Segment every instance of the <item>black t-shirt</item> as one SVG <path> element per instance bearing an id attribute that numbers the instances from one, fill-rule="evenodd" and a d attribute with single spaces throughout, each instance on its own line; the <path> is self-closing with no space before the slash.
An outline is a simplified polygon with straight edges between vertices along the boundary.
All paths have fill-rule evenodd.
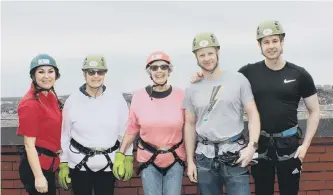
<path id="1" fill-rule="evenodd" d="M 303 68 L 289 62 L 280 70 L 272 70 L 267 67 L 264 60 L 256 63 L 245 65 L 239 70 L 250 82 L 261 120 L 261 129 L 269 133 L 278 133 L 297 125 L 298 121 L 297 116 L 297 110 L 299 103 L 301 97 L 305 98 L 317 93 L 317 91 L 313 80 L 310 74 Z"/>

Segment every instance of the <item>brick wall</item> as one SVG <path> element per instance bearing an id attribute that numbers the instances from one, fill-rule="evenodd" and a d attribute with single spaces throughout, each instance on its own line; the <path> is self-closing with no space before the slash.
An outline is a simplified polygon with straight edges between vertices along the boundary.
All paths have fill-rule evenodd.
<path id="1" fill-rule="evenodd" d="M 333 138 L 315 138 L 312 145 L 309 150 L 303 165 L 303 170 L 301 178 L 300 191 L 299 195 L 333 195 Z M 18 146 L 1 146 L 1 195 L 27 195 L 19 179 L 18 171 L 19 161 L 19 157 L 17 154 L 18 150 Z M 116 195 L 143 195 L 143 191 L 140 177 L 134 175 L 130 181 L 124 182 L 116 182 Z M 183 195 L 198 195 L 196 185 L 191 184 L 185 175 L 183 178 Z M 71 191 L 64 191 L 59 188 L 57 194 L 58 195 L 71 195 Z M 253 193 L 254 191 L 253 181 L 251 177 L 251 189 Z M 278 194 L 278 184 L 275 185 L 276 194 Z M 137 164 L 135 164 L 136 168 Z"/>

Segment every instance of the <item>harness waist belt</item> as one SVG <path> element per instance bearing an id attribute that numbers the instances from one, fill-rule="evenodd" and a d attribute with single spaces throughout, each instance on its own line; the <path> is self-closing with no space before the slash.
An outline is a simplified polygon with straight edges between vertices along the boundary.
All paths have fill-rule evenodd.
<path id="1" fill-rule="evenodd" d="M 183 139 L 178 143 L 170 148 L 166 150 L 164 150 L 158 149 L 142 140 L 141 138 L 140 141 L 139 141 L 144 149 L 152 153 L 164 154 L 167 153 L 171 152 L 178 148 L 183 142 Z"/>
<path id="2" fill-rule="evenodd" d="M 58 153 L 54 153 L 54 152 L 48 149 L 42 147 L 36 146 L 35 145 L 36 150 L 39 154 L 43 154 L 47 156 L 55 158 L 58 157 L 59 154 Z M 20 149 L 20 153 L 22 154 L 26 154 L 26 150 L 25 147 L 23 147 Z"/>
<path id="3" fill-rule="evenodd" d="M 238 157 L 238 152 L 237 154 L 227 153 L 222 154 L 224 155 L 219 155 L 219 146 L 223 144 L 232 143 L 236 142 L 241 145 L 244 145 L 246 141 L 245 142 L 244 132 L 242 131 L 236 135 L 229 138 L 225 140 L 221 141 L 211 141 L 206 138 L 202 138 L 201 136 L 197 136 L 197 142 L 199 142 L 205 145 L 212 145 L 214 146 L 214 150 L 215 156 L 213 159 L 212 164 L 212 169 L 219 170 L 220 168 L 220 162 L 224 163 L 225 164 L 230 164 L 229 161 L 236 161 Z M 237 141 L 241 139 L 242 139 L 243 137 L 244 143 L 242 144 Z"/>
<path id="4" fill-rule="evenodd" d="M 262 135 L 266 137 L 287 137 L 295 135 L 298 131 L 298 125 L 296 125 L 296 126 L 289 129 L 285 130 L 280 133 L 276 133 L 270 134 L 266 132 L 263 129 L 260 133 L 260 135 Z"/>
<path id="5" fill-rule="evenodd" d="M 114 146 L 105 150 L 106 149 L 100 148 L 91 148 L 85 147 L 76 141 L 72 138 L 70 141 L 71 145 L 75 147 L 80 152 L 85 154 L 85 156 L 81 162 L 75 166 L 74 170 L 78 171 L 84 166 L 87 171 L 93 171 L 87 166 L 87 162 L 89 158 L 95 155 L 102 154 L 104 155 L 108 162 L 106 166 L 97 172 L 100 172 L 104 171 L 108 166 L 112 171 L 113 164 L 108 154 L 113 152 L 119 148 L 120 142 L 117 140 Z"/>
<path id="6" fill-rule="evenodd" d="M 36 150 L 38 154 L 38 155 L 42 154 L 53 158 L 49 169 L 46 171 L 52 171 L 54 166 L 55 160 L 58 157 L 59 153 L 56 153 L 48 149 L 42 147 L 36 146 L 35 145 Z M 27 155 L 25 147 L 21 148 L 21 154 L 25 157 L 23 158 L 27 158 Z"/>
<path id="7" fill-rule="evenodd" d="M 91 155 L 102 154 L 107 153 L 111 153 L 118 148 L 120 144 L 118 140 L 117 140 L 116 144 L 112 147 L 107 149 L 101 148 L 89 148 L 82 145 L 76 141 L 72 138 L 70 141 L 71 144 L 77 149 L 81 152 L 85 154 Z"/>
<path id="8" fill-rule="evenodd" d="M 263 130 L 259 134 L 265 137 L 270 138 L 270 143 L 273 147 L 274 145 L 274 138 L 279 138 L 290 137 L 298 133 L 302 133 L 298 126 L 298 125 L 295 126 L 289 129 L 285 130 L 280 133 L 274 133 L 270 134 L 268 133 Z M 296 151 L 288 155 L 279 156 L 277 150 L 276 152 L 277 160 L 279 161 L 283 161 L 288 160 L 294 157 Z M 259 153 L 258 159 L 262 159 L 271 160 L 271 158 L 267 156 L 268 151 L 268 147 L 265 152 L 260 154 Z"/>
<path id="9" fill-rule="evenodd" d="M 239 139 L 243 136 L 243 132 L 240 132 L 240 133 L 234 136 L 222 141 L 211 141 L 206 138 L 204 138 L 200 136 L 197 137 L 197 141 L 205 145 L 209 145 L 207 144 L 213 145 L 217 144 L 220 145 L 230 143 L 232 143 Z"/>
<path id="10" fill-rule="evenodd" d="M 153 164 L 164 176 L 166 173 L 173 164 L 177 162 L 182 166 L 183 166 L 185 170 L 185 162 L 179 158 L 176 152 L 174 151 L 183 143 L 183 139 L 178 143 L 170 148 L 166 150 L 163 150 L 156 148 L 153 146 L 147 143 L 140 138 L 139 138 L 137 142 L 137 145 L 139 149 L 146 150 L 153 154 L 150 159 L 146 162 L 142 163 L 139 167 L 137 173 L 139 175 L 141 171 L 149 166 L 149 164 Z M 169 167 L 165 168 L 162 169 L 156 166 L 154 162 L 156 158 L 159 154 L 165 154 L 167 153 L 172 153 L 174 157 L 175 161 Z M 144 148 L 140 148 L 139 143 L 140 141 L 141 145 Z"/>
<path id="11" fill-rule="evenodd" d="M 58 154 L 53 152 L 54 151 L 52 151 L 48 149 L 36 146 L 35 146 L 38 153 L 44 154 L 44 155 L 55 158 L 56 157 L 58 157 Z"/>

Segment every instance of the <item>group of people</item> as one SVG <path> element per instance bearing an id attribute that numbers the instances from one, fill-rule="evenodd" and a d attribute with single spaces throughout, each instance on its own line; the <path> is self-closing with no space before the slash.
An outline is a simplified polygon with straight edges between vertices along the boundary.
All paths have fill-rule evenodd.
<path id="1" fill-rule="evenodd" d="M 129 108 L 122 94 L 105 85 L 103 81 L 109 69 L 103 56 L 88 56 L 84 59 L 82 70 L 85 82 L 71 93 L 65 102 L 59 100 L 54 89 L 54 84 L 60 77 L 60 72 L 55 59 L 47 54 L 40 54 L 33 59 L 30 65 L 31 86 L 18 105 L 19 126 L 16 134 L 24 136 L 24 147 L 19 168 L 20 179 L 29 195 L 56 195 L 56 176 L 61 187 L 67 190 L 71 187 L 75 195 L 113 195 L 115 180 L 127 181 L 131 179 L 134 170 L 141 175 L 144 195 L 181 195 L 183 173 L 186 169 L 190 181 L 198 184 L 200 194 L 207 195 L 222 194 L 223 184 L 228 195 L 250 195 L 250 169 L 255 182 L 255 194 L 260 195 L 274 195 L 275 170 L 277 170 L 280 195 L 298 195 L 302 163 L 319 123 L 319 106 L 316 89 L 311 75 L 303 68 L 285 60 L 282 57 L 285 33 L 281 24 L 274 20 L 267 20 L 258 25 L 256 33 L 259 48 L 265 59 L 256 63 L 243 66 L 238 72 L 224 70 L 219 64 L 220 46 L 217 38 L 213 33 L 203 32 L 196 35 L 193 40 L 192 51 L 201 70 L 193 75 L 193 79 L 185 90 L 169 84 L 168 79 L 173 70 L 172 60 L 165 52 L 157 51 L 148 56 L 145 69 L 153 83 L 134 92 Z M 303 98 L 309 113 L 303 144 L 298 145 L 303 131 L 298 127 L 297 110 L 300 98 Z M 136 161 L 140 163 L 137 171 L 133 167 L 133 144 L 137 145 Z M 248 117 L 248 132 L 244 126 L 244 110 Z"/>

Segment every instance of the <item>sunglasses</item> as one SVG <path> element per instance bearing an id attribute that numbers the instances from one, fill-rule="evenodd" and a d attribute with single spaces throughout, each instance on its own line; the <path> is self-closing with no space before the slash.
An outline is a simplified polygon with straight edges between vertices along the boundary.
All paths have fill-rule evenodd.
<path id="1" fill-rule="evenodd" d="M 166 65 L 159 65 L 161 66 L 156 65 L 152 65 L 148 68 L 150 68 L 150 70 L 155 71 L 157 71 L 159 67 L 161 70 L 168 70 L 169 69 L 169 65 L 165 64 Z"/>
<path id="2" fill-rule="evenodd" d="M 94 76 L 96 73 L 100 76 L 104 76 L 106 72 L 107 71 L 101 70 L 87 70 L 89 71 L 85 71 L 87 72 L 89 76 Z"/>

